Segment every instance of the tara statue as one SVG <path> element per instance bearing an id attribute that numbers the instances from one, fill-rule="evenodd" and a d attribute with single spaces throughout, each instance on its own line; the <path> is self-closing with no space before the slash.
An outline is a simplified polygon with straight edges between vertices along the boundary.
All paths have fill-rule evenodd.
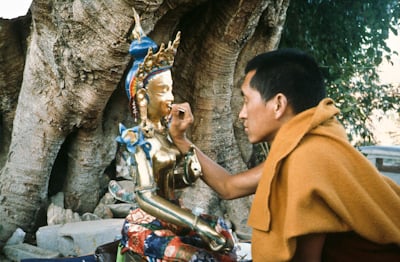
<path id="1" fill-rule="evenodd" d="M 130 128 L 120 125 L 120 134 L 117 140 L 125 149 L 131 177 L 135 183 L 134 192 L 123 191 L 117 181 L 110 181 L 110 188 L 114 195 L 118 195 L 118 191 L 124 192 L 124 197 L 118 196 L 126 202 L 136 202 L 139 207 L 128 214 L 123 230 L 122 251 L 130 250 L 144 256 L 160 259 L 186 258 L 188 261 L 197 256 L 213 256 L 218 261 L 232 261 L 232 256 L 229 252 L 234 245 L 225 223 L 222 219 L 193 212 L 178 205 L 174 190 L 192 185 L 201 175 L 201 167 L 198 161 L 194 148 L 184 155 L 175 147 L 168 135 L 168 127 L 170 112 L 174 99 L 172 92 L 173 83 L 171 73 L 171 69 L 180 40 L 180 32 L 177 33 L 174 41 L 166 46 L 162 43 L 159 48 L 153 40 L 145 35 L 141 27 L 138 14 L 134 11 L 135 15 L 135 27 L 132 33 L 132 40 L 129 52 L 134 57 L 134 62 L 127 76 L 125 85 L 131 112 L 137 126 Z M 176 166 L 183 160 L 183 172 L 177 172 Z"/>

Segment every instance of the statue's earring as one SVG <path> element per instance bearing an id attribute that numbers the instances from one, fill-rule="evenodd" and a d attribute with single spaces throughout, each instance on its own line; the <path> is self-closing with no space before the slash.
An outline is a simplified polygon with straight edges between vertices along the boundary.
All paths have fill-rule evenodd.
<path id="1" fill-rule="evenodd" d="M 144 88 L 140 88 L 136 93 L 136 99 L 140 120 L 142 125 L 145 125 L 147 121 L 147 104 L 148 106 L 147 90 Z"/>
<path id="2" fill-rule="evenodd" d="M 135 98 L 131 98 L 130 101 L 130 111 L 133 117 L 135 124 L 138 120 L 139 116 L 139 112 L 137 108 L 137 104 L 136 103 Z"/>

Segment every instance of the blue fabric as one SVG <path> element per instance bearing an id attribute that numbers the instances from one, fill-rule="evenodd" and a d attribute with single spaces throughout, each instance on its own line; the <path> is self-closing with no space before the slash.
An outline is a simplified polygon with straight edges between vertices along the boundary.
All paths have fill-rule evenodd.
<path id="1" fill-rule="evenodd" d="M 153 257 L 162 257 L 165 252 L 165 250 L 168 245 L 174 237 L 175 236 L 158 236 L 154 233 L 152 233 L 146 238 L 145 247 L 145 251 L 144 255 L 146 256 Z"/>
<path id="2" fill-rule="evenodd" d="M 136 153 L 136 147 L 139 146 L 142 148 L 146 155 L 147 160 L 152 164 L 152 162 L 150 154 L 151 148 L 151 144 L 147 141 L 146 141 L 143 133 L 140 126 L 136 126 L 132 128 L 127 128 L 122 124 L 120 122 L 119 126 L 119 130 L 120 134 L 116 139 L 117 142 L 126 145 L 126 149 L 131 153 Z M 137 136 L 137 140 L 136 141 L 132 141 L 131 142 L 130 137 L 126 136 L 126 135 L 128 131 L 134 132 Z M 129 157 L 127 161 L 130 165 L 136 165 L 134 158 L 130 157 Z"/>
<path id="3" fill-rule="evenodd" d="M 129 99 L 135 96 L 135 94 L 131 94 L 130 91 L 130 86 L 131 82 L 135 75 L 141 63 L 142 64 L 144 60 L 144 59 L 147 54 L 149 49 L 151 48 L 152 49 L 154 53 L 158 50 L 158 45 L 150 38 L 146 36 L 141 36 L 140 40 L 136 39 L 132 41 L 130 45 L 129 52 L 134 58 L 135 59 L 133 64 L 128 73 L 127 76 L 125 83 L 125 88 Z"/>

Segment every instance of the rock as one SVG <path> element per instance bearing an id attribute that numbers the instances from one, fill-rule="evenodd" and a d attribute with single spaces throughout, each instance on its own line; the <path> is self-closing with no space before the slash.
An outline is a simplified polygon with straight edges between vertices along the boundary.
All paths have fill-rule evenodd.
<path id="1" fill-rule="evenodd" d="M 24 243 L 19 243 L 21 244 L 13 245 L 6 245 L 3 250 L 6 257 L 12 261 L 20 261 L 21 259 L 34 258 L 54 258 L 59 257 L 59 253 L 40 248 L 39 247 Z"/>
<path id="2" fill-rule="evenodd" d="M 107 205 L 107 206 L 111 211 L 115 219 L 116 218 L 124 218 L 128 215 L 130 210 L 138 207 L 138 204 L 134 204 L 120 203 L 121 204 L 117 204 Z"/>
<path id="3" fill-rule="evenodd" d="M 23 243 L 25 238 L 26 233 L 20 228 L 17 228 L 15 232 L 13 234 L 8 240 L 6 243 L 6 245 L 14 245 Z"/>
<path id="4" fill-rule="evenodd" d="M 72 210 L 63 208 L 55 205 L 56 204 L 51 203 L 47 211 L 47 224 L 50 225 L 64 224 L 72 222 L 78 222 L 82 220 L 79 215 L 80 214 L 72 212 Z"/>
<path id="5" fill-rule="evenodd" d="M 51 197 L 51 203 L 59 207 L 64 208 L 64 193 L 62 192 L 58 192 L 57 194 Z"/>
<path id="6" fill-rule="evenodd" d="M 81 217 L 82 221 L 92 221 L 99 220 L 102 218 L 100 218 L 96 215 L 92 213 L 84 213 Z"/>
<path id="7" fill-rule="evenodd" d="M 102 219 L 104 220 L 88 221 L 83 221 L 61 225 L 57 225 L 41 227 L 36 233 L 37 246 L 44 249 L 56 251 L 60 253 L 61 255 L 66 257 L 71 256 L 81 256 L 94 253 L 95 249 L 100 245 L 114 241 L 120 237 L 124 219 Z"/>

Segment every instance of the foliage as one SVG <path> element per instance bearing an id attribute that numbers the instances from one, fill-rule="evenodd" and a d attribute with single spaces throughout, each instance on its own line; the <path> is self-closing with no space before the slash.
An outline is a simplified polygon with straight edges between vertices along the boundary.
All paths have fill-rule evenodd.
<path id="1" fill-rule="evenodd" d="M 298 0 L 291 2 L 287 14 L 286 25 L 282 37 L 280 47 L 295 47 L 305 50 L 314 56 L 321 65 L 327 81 L 328 95 L 336 101 L 342 112 L 339 118 L 349 131 L 350 140 L 357 145 L 374 143 L 374 139 L 366 124 L 373 109 L 390 110 L 400 110 L 398 105 L 400 104 L 399 90 L 390 85 L 380 84 L 377 70 L 377 66 L 385 59 L 390 62 L 392 55 L 399 55 L 396 51 L 390 50 L 385 41 L 389 36 L 389 30 L 397 35 L 400 22 L 400 2 L 396 0 L 377 0 L 355 1 L 342 0 L 338 1 L 330 0 Z"/>

